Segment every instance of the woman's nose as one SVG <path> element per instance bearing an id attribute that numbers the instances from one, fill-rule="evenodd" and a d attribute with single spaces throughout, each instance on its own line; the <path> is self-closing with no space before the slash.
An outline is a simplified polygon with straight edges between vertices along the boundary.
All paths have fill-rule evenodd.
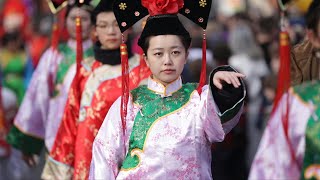
<path id="1" fill-rule="evenodd" d="M 164 58 L 164 65 L 171 65 L 172 64 L 172 60 L 170 56 L 170 54 L 166 54 Z"/>

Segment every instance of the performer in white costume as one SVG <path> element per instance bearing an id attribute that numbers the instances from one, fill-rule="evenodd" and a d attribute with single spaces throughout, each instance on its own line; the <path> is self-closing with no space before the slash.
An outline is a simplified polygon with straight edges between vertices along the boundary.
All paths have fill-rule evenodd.
<path id="1" fill-rule="evenodd" d="M 219 67 L 212 72 L 209 78 L 209 85 L 204 85 L 204 76 L 202 75 L 199 84 L 183 84 L 180 76 L 186 62 L 188 51 L 191 41 L 191 37 L 179 20 L 177 15 L 178 11 L 197 22 L 201 27 L 205 28 L 212 1 L 201 3 L 191 0 L 172 0 L 160 5 L 153 0 L 142 0 L 142 7 L 139 1 L 127 0 L 114 2 L 114 11 L 122 33 L 137 20 L 147 15 L 147 9 L 150 15 L 137 44 L 144 50 L 144 58 L 152 73 L 148 80 L 148 84 L 137 88 L 131 91 L 126 103 L 126 91 L 111 107 L 97 135 L 93 145 L 93 152 L 89 179 L 207 179 L 212 178 L 211 169 L 211 144 L 215 142 L 222 142 L 225 136 L 237 123 L 242 112 L 243 101 L 245 96 L 245 88 L 241 78 L 245 76 L 236 72 L 229 66 Z M 133 20 L 129 19 L 128 14 L 133 14 Z"/>

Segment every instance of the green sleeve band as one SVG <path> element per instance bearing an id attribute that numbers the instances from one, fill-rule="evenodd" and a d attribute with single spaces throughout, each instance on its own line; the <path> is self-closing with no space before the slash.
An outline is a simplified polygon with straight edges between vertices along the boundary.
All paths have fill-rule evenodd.
<path id="1" fill-rule="evenodd" d="M 41 151 L 44 145 L 44 141 L 41 139 L 25 134 L 19 130 L 16 126 L 13 126 L 8 134 L 7 138 L 7 142 L 13 146 L 13 147 L 18 149 L 24 153 L 25 154 L 40 154 Z"/>

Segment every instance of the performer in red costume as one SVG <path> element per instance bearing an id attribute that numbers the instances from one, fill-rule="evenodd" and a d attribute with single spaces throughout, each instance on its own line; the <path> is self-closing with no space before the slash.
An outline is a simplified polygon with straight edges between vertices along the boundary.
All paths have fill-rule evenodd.
<path id="1" fill-rule="evenodd" d="M 84 77 L 86 75 L 79 73 L 78 82 L 75 82 L 69 92 L 69 96 L 62 121 L 52 150 L 46 164 L 43 174 L 43 179 L 87 179 L 92 155 L 92 144 L 97 133 L 109 109 L 115 100 L 121 95 L 122 89 L 122 75 L 120 45 L 122 42 L 122 36 L 113 12 L 112 11 L 112 1 L 106 0 L 101 0 L 94 12 L 95 34 L 98 40 L 94 46 L 95 61 L 92 66 L 92 70 L 88 78 Z M 150 73 L 149 69 L 146 65 L 141 55 L 135 54 L 128 52 L 129 64 L 130 70 L 129 77 L 129 88 L 134 89 L 142 83 L 149 77 Z M 127 39 L 128 34 L 124 33 L 124 39 Z"/>

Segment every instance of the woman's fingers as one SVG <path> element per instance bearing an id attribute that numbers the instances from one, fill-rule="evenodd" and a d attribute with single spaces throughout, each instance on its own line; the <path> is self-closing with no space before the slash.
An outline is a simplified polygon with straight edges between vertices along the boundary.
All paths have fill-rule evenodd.
<path id="1" fill-rule="evenodd" d="M 35 157 L 34 159 L 33 155 L 23 155 L 22 159 L 23 157 L 23 159 L 29 167 L 34 167 L 36 164 Z"/>
<path id="2" fill-rule="evenodd" d="M 235 76 L 236 75 L 238 77 L 243 78 L 247 77 L 245 75 L 241 73 L 233 72 Z"/>
<path id="3" fill-rule="evenodd" d="M 231 84 L 236 88 L 239 88 L 237 87 L 241 86 L 241 82 L 240 82 L 239 78 L 243 78 L 246 76 L 242 74 L 241 73 L 225 71 L 219 71 L 221 72 L 217 72 L 213 78 L 213 80 L 214 84 L 217 88 L 222 89 L 222 86 L 221 81 L 225 81 L 226 83 Z"/>
<path id="4" fill-rule="evenodd" d="M 219 80 L 214 78 L 213 80 L 213 84 L 219 89 L 222 89 L 222 85 L 220 81 Z"/>
<path id="5" fill-rule="evenodd" d="M 239 78 L 243 78 L 246 76 L 240 73 L 232 72 L 228 72 L 229 78 L 231 79 L 233 86 L 237 88 L 237 87 L 241 86 L 241 82 L 240 82 Z"/>

